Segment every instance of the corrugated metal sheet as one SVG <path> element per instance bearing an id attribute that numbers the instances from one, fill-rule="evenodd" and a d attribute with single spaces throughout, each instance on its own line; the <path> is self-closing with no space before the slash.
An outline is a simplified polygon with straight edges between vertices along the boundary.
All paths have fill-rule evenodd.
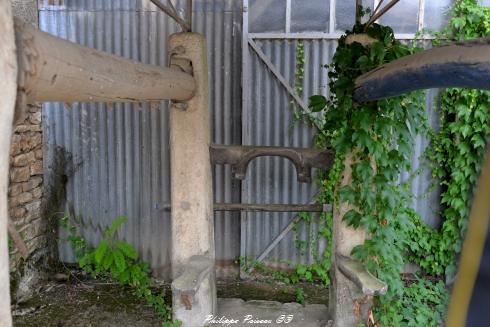
<path id="1" fill-rule="evenodd" d="M 167 103 L 155 104 L 151 109 L 149 104 L 134 105 L 126 104 L 70 104 L 50 103 L 44 105 L 46 179 L 58 190 L 63 187 L 61 175 L 66 175 L 66 196 L 65 207 L 81 226 L 82 235 L 93 244 L 99 241 L 103 230 L 119 215 L 128 215 L 128 222 L 123 225 L 120 236 L 135 246 L 144 260 L 149 261 L 156 275 L 166 277 L 169 272 L 170 245 L 169 212 L 163 208 L 170 203 L 169 172 L 168 112 Z M 75 42 L 144 62 L 164 66 L 167 62 L 167 36 L 179 30 L 172 21 L 147 1 L 101 1 L 39 0 L 40 29 Z M 208 45 L 213 133 L 213 142 L 220 144 L 240 144 L 241 138 L 240 118 L 241 114 L 240 62 L 241 54 L 241 8 L 239 0 L 195 1 L 193 20 L 195 31 L 206 34 Z M 216 214 L 215 227 L 217 260 L 221 266 L 228 267 L 239 254 L 240 223 L 237 214 Z M 239 201 L 240 192 L 239 185 L 232 181 L 229 167 L 218 167 L 214 169 L 215 183 L 215 201 L 220 202 Z M 63 260 L 72 261 L 73 255 L 68 244 L 60 244 L 60 255 Z"/>
<path id="2" fill-rule="evenodd" d="M 250 66 L 248 74 L 250 78 L 251 96 L 249 108 L 243 108 L 243 143 L 249 145 L 258 145 L 312 147 L 314 133 L 313 129 L 302 124 L 294 124 L 293 110 L 289 102 L 290 97 L 283 87 L 254 52 L 250 49 Z M 328 81 L 327 70 L 321 67 L 330 63 L 337 45 L 335 40 L 262 40 L 255 41 L 290 85 L 295 85 L 296 57 L 297 42 L 303 42 L 305 55 L 304 60 L 305 73 L 303 87 L 303 97 L 306 103 L 308 96 L 315 94 L 328 94 Z M 313 200 L 316 189 L 315 184 L 305 184 L 296 182 L 296 172 L 294 166 L 285 159 L 277 158 L 258 158 L 252 162 L 242 189 L 242 202 L 261 203 L 307 203 Z M 243 214 L 242 221 L 241 257 L 257 258 L 293 219 L 296 214 L 288 213 L 261 213 L 259 214 Z M 265 260 L 266 264 L 273 267 L 286 267 L 285 262 L 299 263 L 312 262 L 311 254 L 315 249 L 308 249 L 306 255 L 301 255 L 295 243 L 296 238 L 315 245 L 317 250 L 323 249 L 324 244 L 313 239 L 319 227 L 317 218 L 317 224 L 300 224 L 299 233 L 288 233 Z M 414 197 L 412 205 L 429 225 L 436 226 L 439 221 L 439 192 L 435 187 L 429 170 L 422 168 L 420 173 L 411 179 L 411 190 Z M 415 140 L 414 155 L 412 162 L 415 171 L 424 164 L 420 158 L 429 143 L 427 139 L 417 135 Z M 427 98 L 427 107 L 430 125 L 436 128 L 438 121 L 437 110 L 434 106 L 434 91 L 429 91 Z M 402 173 L 399 181 L 407 180 L 411 174 Z"/>
<path id="3" fill-rule="evenodd" d="M 250 108 L 245 108 L 243 116 L 243 143 L 249 145 L 312 147 L 314 132 L 312 128 L 303 124 L 294 124 L 293 109 L 286 91 L 254 52 L 250 50 L 250 69 L 251 91 Z M 315 184 L 298 183 L 294 166 L 284 158 L 265 157 L 254 160 L 250 165 L 243 188 L 242 202 L 259 203 L 310 203 L 316 192 Z M 242 256 L 256 258 L 281 232 L 295 217 L 295 213 L 261 213 L 257 214 L 245 214 L 242 219 Z M 327 70 L 322 68 L 322 64 L 328 63 L 336 47 L 336 41 L 320 40 L 303 40 L 305 57 L 305 69 L 303 95 L 305 102 L 310 94 L 327 94 L 328 79 Z M 310 241 L 310 235 L 316 235 L 319 227 L 318 219 L 314 219 L 315 223 L 309 225 L 301 224 L 297 233 L 289 233 L 267 257 L 267 264 L 275 267 L 284 266 L 284 262 L 303 263 L 312 261 L 315 249 L 308 249 L 306 255 L 301 255 L 295 244 L 295 239 Z M 297 40 L 256 40 L 257 44 L 291 85 L 295 85 L 296 57 Z M 324 246 L 323 242 L 313 242 L 314 247 L 320 251 Z"/>
<path id="4" fill-rule="evenodd" d="M 102 230 L 118 215 L 128 215 L 129 221 L 123 226 L 121 235 L 138 249 L 144 259 L 150 262 L 157 276 L 168 276 L 170 243 L 169 212 L 163 209 L 170 202 L 169 183 L 168 115 L 166 102 L 151 109 L 148 104 L 137 106 L 126 104 L 108 106 L 101 104 L 65 104 L 53 103 L 44 105 L 44 118 L 46 149 L 47 181 L 59 189 L 66 178 L 66 208 L 81 223 L 83 235 L 93 244 L 100 240 Z M 251 52 L 249 69 L 251 96 L 248 108 L 241 108 L 241 35 L 242 17 L 240 0 L 194 0 L 194 29 L 207 35 L 210 78 L 211 102 L 214 143 L 222 144 L 266 145 L 311 147 L 314 131 L 307 126 L 293 123 L 293 111 L 286 92 L 256 55 Z M 166 65 L 167 36 L 178 30 L 177 26 L 147 0 L 86 0 L 39 0 L 41 30 L 76 42 L 151 64 Z M 215 202 L 276 203 L 309 203 L 316 192 L 315 185 L 298 183 L 294 166 L 282 158 L 259 158 L 251 162 L 244 185 L 232 180 L 229 167 L 216 166 L 214 170 Z M 257 258 L 293 219 L 294 214 L 280 213 L 218 213 L 215 220 L 216 256 L 218 266 L 228 271 L 238 255 Z M 329 63 L 337 45 L 335 40 L 303 40 L 305 51 L 304 101 L 312 94 L 327 94 L 328 72 L 320 66 Z M 289 233 L 268 256 L 266 263 L 276 267 L 285 267 L 285 262 L 312 262 L 312 254 L 323 249 L 324 245 L 321 241 L 302 255 L 295 245 L 295 239 L 310 241 L 320 227 L 318 223 L 299 225 L 297 233 Z M 290 84 L 294 86 L 296 40 L 264 40 L 256 42 Z M 430 185 L 428 172 L 424 172 L 412 181 L 412 190 L 415 196 L 413 205 L 431 225 L 437 224 L 438 192 L 426 193 Z M 414 162 L 418 168 L 418 155 L 424 151 L 428 141 L 418 137 Z M 68 261 L 73 260 L 73 254 L 65 243 L 60 248 L 61 258 Z M 183 13 L 185 0 L 180 0 L 176 7 Z M 437 124 L 436 111 L 431 111 L 431 122 Z"/>

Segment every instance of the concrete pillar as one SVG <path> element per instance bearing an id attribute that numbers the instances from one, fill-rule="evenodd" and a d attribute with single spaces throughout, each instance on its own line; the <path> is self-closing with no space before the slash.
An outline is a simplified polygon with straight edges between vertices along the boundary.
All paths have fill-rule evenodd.
<path id="1" fill-rule="evenodd" d="M 10 288 L 8 246 L 7 236 L 8 204 L 7 196 L 8 188 L 9 164 L 9 158 L 14 111 L 16 98 L 17 80 L 17 61 L 16 57 L 14 32 L 10 1 L 4 0 L 0 0 L 0 88 L 2 95 L 0 98 L 0 327 L 10 327 L 12 324 L 10 309 Z"/>
<path id="2" fill-rule="evenodd" d="M 367 313 L 366 306 L 370 300 L 370 296 L 364 295 L 361 289 L 350 280 L 340 271 L 339 262 L 341 256 L 345 257 L 349 257 L 353 248 L 364 243 L 366 236 L 365 230 L 359 229 L 354 229 L 343 222 L 343 216 L 353 208 L 346 203 L 334 204 L 333 217 L 333 254 L 332 285 L 330 289 L 330 295 L 329 308 L 331 312 L 331 316 L 335 327 L 350 327 L 355 326 L 361 322 L 365 321 Z M 344 160 L 344 170 L 340 187 L 350 185 L 352 180 L 352 167 L 354 154 L 350 151 Z"/>
<path id="3" fill-rule="evenodd" d="M 216 295 L 214 269 L 214 260 L 215 256 L 211 161 L 210 156 L 210 120 L 206 42 L 202 35 L 194 33 L 177 33 L 169 38 L 171 67 L 179 68 L 193 75 L 196 84 L 195 96 L 186 102 L 172 104 L 170 115 L 171 175 L 171 207 L 172 243 L 173 307 L 174 318 L 182 321 L 185 327 L 201 326 L 206 316 L 216 312 Z"/>

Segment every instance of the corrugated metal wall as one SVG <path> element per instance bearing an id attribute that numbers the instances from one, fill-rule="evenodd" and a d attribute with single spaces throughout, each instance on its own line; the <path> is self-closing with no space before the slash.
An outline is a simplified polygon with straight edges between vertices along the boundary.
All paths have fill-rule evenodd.
<path id="1" fill-rule="evenodd" d="M 65 207 L 81 226 L 83 235 L 92 243 L 98 242 L 102 231 L 117 215 L 128 215 L 129 221 L 123 226 L 121 236 L 135 246 L 159 276 L 168 277 L 170 244 L 169 213 L 163 209 L 170 203 L 169 186 L 168 112 L 166 102 L 155 106 L 120 104 L 109 106 L 98 104 L 69 104 L 52 103 L 44 105 L 46 179 L 57 192 L 66 183 Z M 240 0 L 194 0 L 194 29 L 206 35 L 208 43 L 213 139 L 216 144 L 233 144 L 311 147 L 314 131 L 303 124 L 293 124 L 293 112 L 287 93 L 258 57 L 251 51 L 249 56 L 250 96 L 248 108 L 241 108 L 242 16 Z M 166 65 L 167 37 L 179 28 L 147 0 L 125 0 L 111 1 L 39 0 L 41 30 L 92 47 L 152 64 Z M 284 158 L 266 158 L 254 159 L 247 172 L 247 179 L 241 184 L 232 180 L 229 167 L 216 166 L 214 170 L 215 202 L 275 203 L 309 203 L 316 192 L 315 184 L 298 183 L 294 166 Z M 234 261 L 239 255 L 257 258 L 293 219 L 294 214 L 282 213 L 218 213 L 215 222 L 216 254 L 218 266 L 225 272 L 230 272 Z M 328 72 L 320 66 L 328 63 L 335 50 L 336 40 L 303 40 L 305 54 L 304 99 L 313 94 L 327 94 Z M 311 262 L 313 253 L 324 248 L 322 241 L 302 255 L 295 245 L 296 238 L 309 242 L 320 227 L 316 222 L 309 225 L 301 224 L 296 234 L 290 231 L 266 259 L 268 266 L 283 267 L 285 262 Z M 258 45 L 290 84 L 294 85 L 297 40 L 256 40 Z M 415 196 L 413 205 L 430 225 L 437 225 L 438 191 L 428 193 L 430 176 L 424 172 L 412 181 L 412 190 Z M 418 137 L 414 162 L 418 167 L 419 157 L 428 142 Z M 60 257 L 68 262 L 74 259 L 68 245 L 60 244 Z M 431 123 L 437 124 L 437 117 L 431 109 Z M 184 1 L 180 1 L 176 7 L 182 11 Z"/>
<path id="2" fill-rule="evenodd" d="M 93 244 L 100 240 L 102 230 L 119 215 L 127 215 L 129 219 L 123 226 L 121 236 L 136 247 L 144 260 L 149 261 L 158 276 L 168 276 L 170 243 L 169 212 L 163 208 L 170 203 L 169 170 L 168 103 L 135 105 L 125 104 L 72 104 L 50 103 L 44 105 L 45 149 L 46 178 L 56 192 L 67 182 L 65 207 L 80 225 L 83 236 Z M 163 66 L 167 64 L 167 36 L 179 30 L 172 20 L 147 1 L 103 1 L 39 0 L 40 29 L 55 35 L 85 45 L 147 63 Z M 241 117 L 241 6 L 239 1 L 225 0 L 209 1 L 195 1 L 193 20 L 195 30 L 206 35 L 208 43 L 213 134 L 213 142 L 220 144 L 241 144 Z M 217 259 L 220 266 L 228 269 L 239 254 L 240 223 L 238 214 L 222 213 L 216 215 L 215 226 Z M 215 183 L 215 201 L 220 202 L 238 202 L 240 194 L 239 184 L 232 181 L 229 167 L 218 167 L 214 169 Z M 73 254 L 65 242 L 60 245 L 61 259 L 68 261 L 73 260 Z"/>
<path id="3" fill-rule="evenodd" d="M 249 108 L 243 108 L 243 143 L 249 145 L 312 147 L 314 132 L 311 127 L 300 124 L 294 124 L 293 110 L 287 92 L 253 50 L 249 49 L 250 67 L 248 72 L 250 80 L 250 97 Z M 336 40 L 296 40 L 280 39 L 270 40 L 259 39 L 254 40 L 290 85 L 295 85 L 296 53 L 298 42 L 302 42 L 304 46 L 304 62 L 305 72 L 303 86 L 303 96 L 305 103 L 309 95 L 318 94 L 326 95 L 328 91 L 328 72 L 322 65 L 329 64 L 337 46 Z M 307 203 L 312 201 L 316 191 L 315 184 L 297 183 L 295 167 L 283 158 L 259 158 L 252 162 L 242 189 L 242 201 L 253 203 Z M 410 173 L 402 173 L 399 181 L 406 181 L 411 178 L 411 190 L 414 197 L 411 205 L 429 225 L 436 226 L 439 222 L 439 193 L 432 180 L 430 170 L 424 168 L 421 157 L 429 143 L 427 139 L 417 135 L 415 141 L 414 154 L 412 162 L 414 172 L 422 167 L 420 172 L 414 176 Z M 258 258 L 268 246 L 295 217 L 294 213 L 255 213 L 242 215 L 242 233 L 241 256 L 249 258 Z M 298 232 L 289 232 L 270 253 L 264 261 L 268 266 L 288 268 L 286 263 L 298 263 L 313 262 L 312 252 L 320 251 L 326 244 L 314 240 L 322 222 L 315 218 L 311 224 L 300 223 Z M 427 95 L 427 109 L 430 126 L 437 127 L 438 122 L 437 105 L 433 102 L 436 92 L 432 90 Z M 308 248 L 305 255 L 301 255 L 294 240 L 306 241 Z M 310 249 L 309 245 L 314 245 L 317 249 Z M 429 46 L 429 41 L 422 45 Z"/>
<path id="4" fill-rule="evenodd" d="M 304 124 L 294 123 L 293 108 L 286 90 L 271 73 L 254 51 L 250 50 L 250 65 L 249 72 L 251 89 L 250 106 L 243 112 L 243 143 L 249 145 L 312 147 L 314 131 L 311 127 Z M 243 186 L 242 201 L 248 203 L 291 203 L 302 204 L 311 202 L 316 192 L 315 183 L 298 183 L 294 165 L 284 158 L 262 157 L 253 161 L 250 166 Z M 297 213 L 249 213 L 242 216 L 242 256 L 255 258 L 261 254 L 267 247 L 295 217 Z M 306 104 L 309 95 L 327 93 L 328 80 L 327 71 L 320 66 L 329 62 L 336 48 L 336 41 L 328 40 L 302 40 L 304 48 L 305 71 L 303 85 L 303 97 Z M 267 258 L 266 263 L 271 266 L 284 267 L 284 262 L 302 263 L 312 262 L 315 249 L 308 249 L 302 257 L 295 244 L 295 239 L 307 241 L 309 244 L 310 235 L 317 235 L 319 223 L 300 224 L 297 233 L 290 232 L 274 249 Z M 297 40 L 256 40 L 257 44 L 289 83 L 295 86 L 296 56 Z M 323 242 L 313 242 L 320 253 L 324 246 Z"/>

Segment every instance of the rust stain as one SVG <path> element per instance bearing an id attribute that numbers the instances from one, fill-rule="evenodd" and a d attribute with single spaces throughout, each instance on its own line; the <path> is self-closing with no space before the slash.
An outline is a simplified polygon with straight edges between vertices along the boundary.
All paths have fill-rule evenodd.
<path id="1" fill-rule="evenodd" d="M 182 294 L 181 297 L 181 301 L 184 305 L 187 311 L 188 310 L 192 310 L 192 296 L 188 294 Z"/>

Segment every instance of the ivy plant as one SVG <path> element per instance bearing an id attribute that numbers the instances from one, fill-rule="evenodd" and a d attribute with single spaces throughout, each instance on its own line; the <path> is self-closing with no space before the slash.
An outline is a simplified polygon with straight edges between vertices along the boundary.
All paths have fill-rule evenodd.
<path id="1" fill-rule="evenodd" d="M 466 230 L 473 189 L 478 176 L 485 148 L 490 132 L 490 91 L 449 88 L 441 92 L 440 99 L 440 130 L 432 135 L 432 145 L 429 149 L 428 156 L 433 163 L 433 173 L 435 178 L 440 181 L 441 189 L 441 203 L 443 207 L 441 214 L 443 221 L 440 230 L 430 230 L 418 236 L 424 238 L 430 237 L 430 242 L 425 250 L 428 255 L 414 248 L 414 261 L 424 267 L 428 273 L 436 275 L 446 274 L 451 277 L 455 275 L 458 254 L 461 250 L 463 237 Z M 452 11 L 448 26 L 441 32 L 436 34 L 435 45 L 445 42 L 460 41 L 483 37 L 490 35 L 490 8 L 480 6 L 476 0 L 460 0 L 455 5 Z M 427 227 L 422 227 L 417 232 L 423 231 Z"/>
<path id="2" fill-rule="evenodd" d="M 151 279 L 149 275 L 150 269 L 148 264 L 140 261 L 136 250 L 128 243 L 115 237 L 115 233 L 127 219 L 127 217 L 121 216 L 114 220 L 108 228 L 104 230 L 102 240 L 94 247 L 90 246 L 83 237 L 80 236 L 77 227 L 70 222 L 69 217 L 64 217 L 61 222 L 61 226 L 67 230 L 69 234 L 68 239 L 74 250 L 79 265 L 81 269 L 89 274 L 94 278 L 109 278 L 116 281 L 121 285 L 127 285 L 133 288 L 135 295 L 146 300 L 154 309 L 157 314 L 163 319 L 162 327 L 177 327 L 182 324 L 178 321 L 172 321 L 170 307 L 165 303 L 163 295 L 152 292 L 151 285 Z"/>

